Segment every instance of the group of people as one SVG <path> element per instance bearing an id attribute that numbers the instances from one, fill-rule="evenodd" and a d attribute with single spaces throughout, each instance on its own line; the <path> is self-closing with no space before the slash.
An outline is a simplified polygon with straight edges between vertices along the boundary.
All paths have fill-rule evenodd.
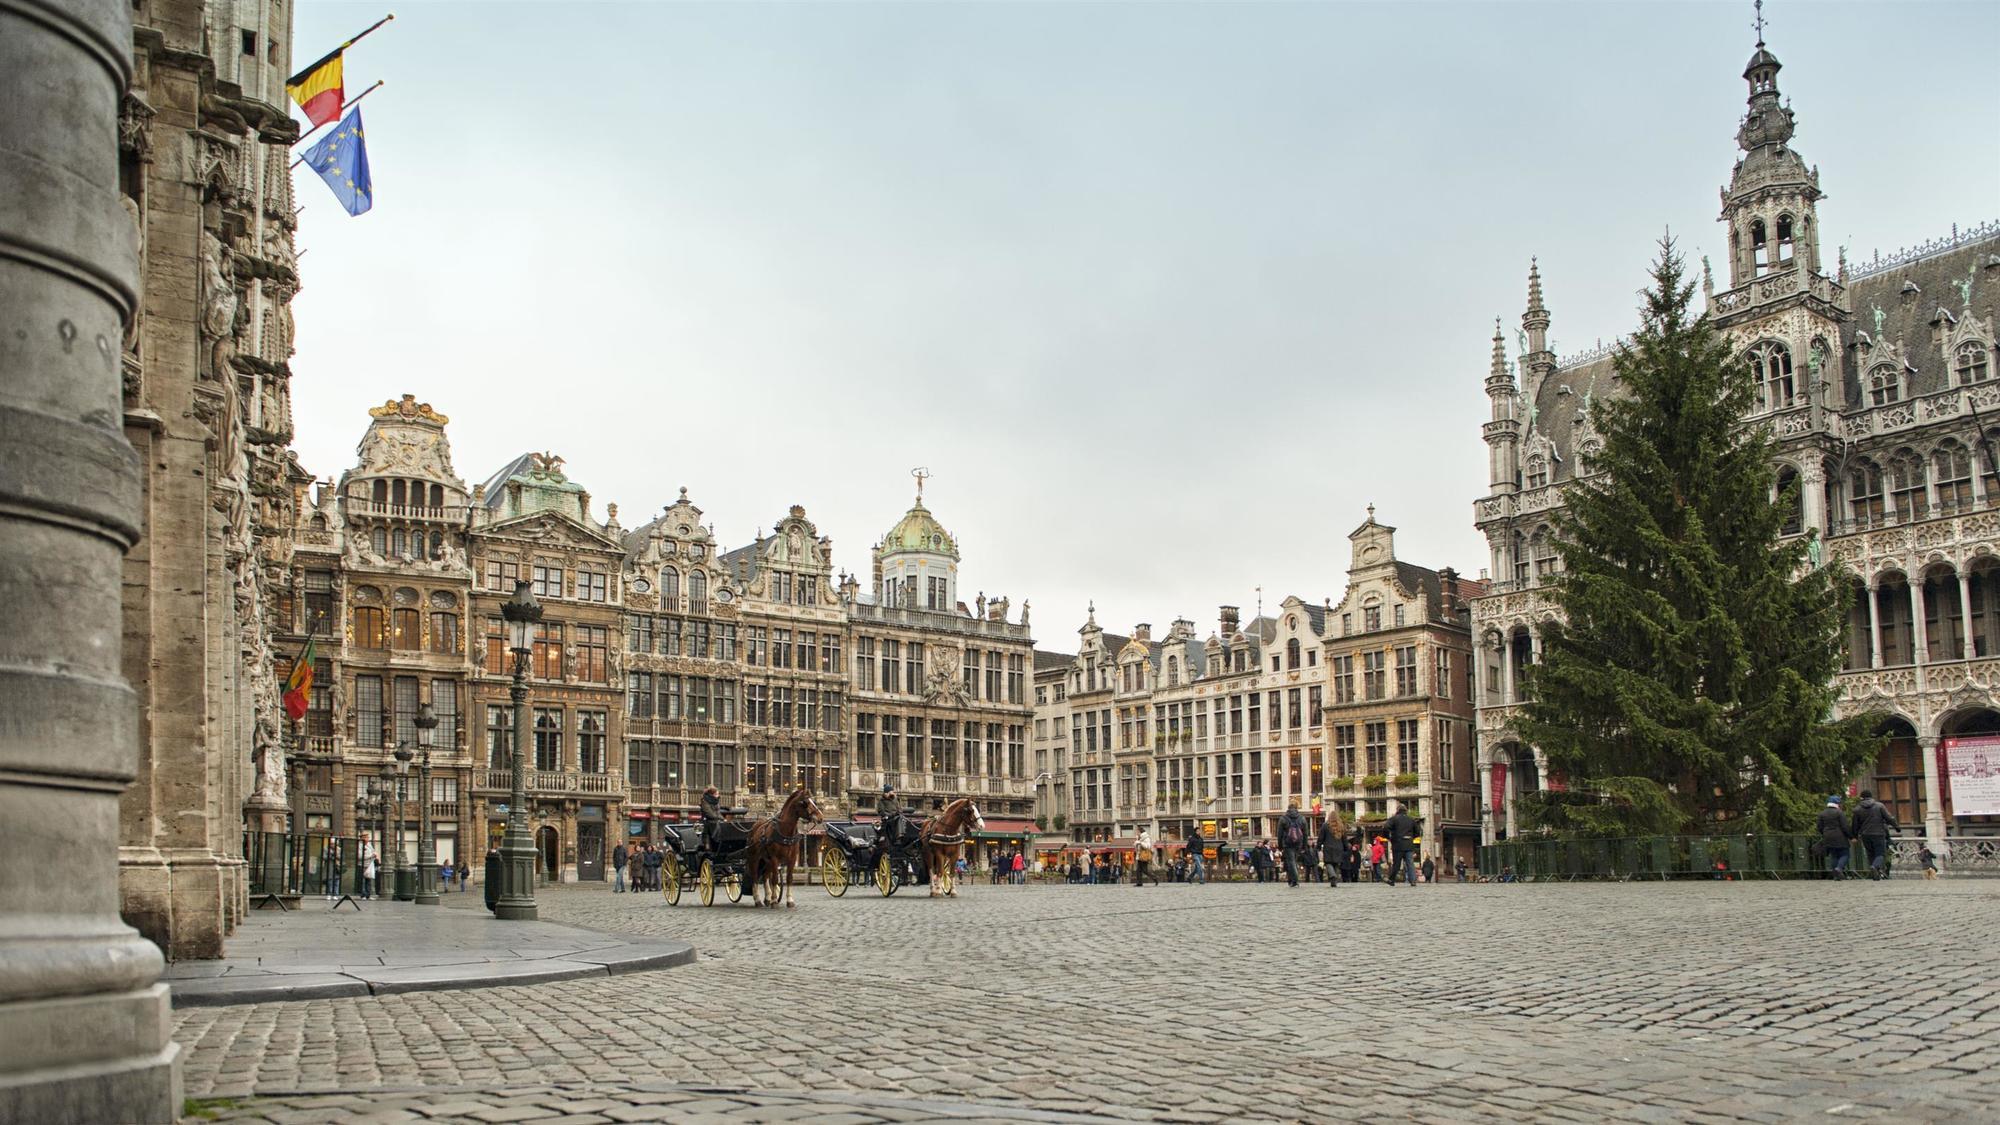
<path id="1" fill-rule="evenodd" d="M 359 867 L 359 899 L 368 900 L 389 893 L 393 888 L 380 888 L 381 856 L 371 838 L 364 834 L 358 842 L 357 859 Z M 330 900 L 337 900 L 342 893 L 343 856 L 337 841 L 330 841 L 322 861 L 322 880 L 324 896 Z M 450 891 L 455 881 L 459 892 L 465 892 L 469 881 L 470 867 L 467 862 L 447 860 L 437 866 L 440 890 Z"/>
<path id="2" fill-rule="evenodd" d="M 1818 816 L 1816 826 L 1820 836 L 1814 847 L 1826 862 L 1829 878 L 1843 878 L 1855 875 L 1850 869 L 1853 841 L 1860 840 L 1867 859 L 1869 878 L 1878 880 L 1887 876 L 1890 834 L 1902 827 L 1886 806 L 1876 800 L 1871 790 L 1862 790 L 1859 803 L 1851 816 L 1843 812 L 1840 795 L 1830 796 Z M 1935 857 L 1926 849 L 1924 860 L 1927 875 L 1935 871 Z"/>

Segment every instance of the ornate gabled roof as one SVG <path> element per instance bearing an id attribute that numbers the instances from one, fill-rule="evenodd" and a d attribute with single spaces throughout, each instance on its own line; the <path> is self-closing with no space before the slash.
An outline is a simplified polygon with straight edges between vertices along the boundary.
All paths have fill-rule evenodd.
<path id="1" fill-rule="evenodd" d="M 955 540 L 930 513 L 919 497 L 910 509 L 882 540 L 878 546 L 879 553 L 884 556 L 905 552 L 941 554 L 956 560 L 960 558 L 959 549 Z"/>

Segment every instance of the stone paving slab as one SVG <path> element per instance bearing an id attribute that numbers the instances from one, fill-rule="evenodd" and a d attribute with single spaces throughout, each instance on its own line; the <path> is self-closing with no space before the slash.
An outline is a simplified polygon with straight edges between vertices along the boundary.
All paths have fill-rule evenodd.
<path id="1" fill-rule="evenodd" d="M 1105 1124 L 1106 1116 L 977 1104 L 946 1099 L 912 1099 L 833 1092 L 784 1092 L 655 1083 L 635 1083 L 558 1087 L 505 1088 L 454 1092 L 447 1100 L 421 1088 L 368 1091 L 366 1098 L 336 1094 L 293 1093 L 267 1095 L 245 1105 L 228 1099 L 193 1102 L 198 1115 L 182 1121 L 225 1121 L 248 1125 L 290 1125 L 295 1122 L 356 1122 L 407 1115 L 408 1120 L 480 1123 L 536 1123 L 542 1125 L 573 1121 L 655 1122 L 662 1121 L 797 1122 L 864 1125 L 892 1122 L 1032 1122 Z"/>
<path id="2" fill-rule="evenodd" d="M 662 936 L 621 936 L 548 921 L 506 922 L 491 917 L 474 902 L 427 907 L 376 900 L 358 912 L 333 912 L 315 898 L 290 913 L 252 913 L 226 943 L 224 960 L 173 963 L 164 974 L 176 1008 L 286 1001 L 543 983 L 669 968 L 692 963 L 696 954 L 689 943 Z"/>
<path id="3" fill-rule="evenodd" d="M 1885 894 L 1883 884 L 1748 883 L 1359 887 L 965 888 L 958 899 L 801 896 L 796 911 L 688 907 L 581 886 L 542 894 L 543 917 L 605 933 L 693 940 L 704 954 L 692 967 L 507 987 L 178 1010 L 174 1019 L 190 1096 L 246 1098 L 243 1120 L 283 1097 L 354 1097 L 361 1105 L 312 1101 L 273 1107 L 340 1124 L 427 1114 L 471 1097 L 482 1110 L 632 1120 L 740 1114 L 712 1084 L 786 1100 L 842 1093 L 854 1107 L 822 1107 L 833 1120 L 934 1120 L 933 1103 L 1116 1119 L 1198 1122 L 1380 1120 L 1456 1122 L 1865 1120 L 1990 1123 L 2000 1102 L 2000 887 L 1947 879 Z"/>

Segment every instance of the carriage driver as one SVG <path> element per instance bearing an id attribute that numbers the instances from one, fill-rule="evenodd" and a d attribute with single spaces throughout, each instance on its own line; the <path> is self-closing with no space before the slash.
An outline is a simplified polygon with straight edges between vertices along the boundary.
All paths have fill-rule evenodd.
<path id="1" fill-rule="evenodd" d="M 722 812 L 716 787 L 710 784 L 704 791 L 700 800 L 699 814 L 704 830 L 704 840 L 712 850 L 715 845 L 716 834 L 723 820 Z"/>
<path id="2" fill-rule="evenodd" d="M 900 834 L 904 813 L 900 800 L 897 796 L 893 784 L 885 782 L 877 806 L 880 823 L 880 832 L 881 844 L 884 850 L 896 843 L 900 842 Z"/>

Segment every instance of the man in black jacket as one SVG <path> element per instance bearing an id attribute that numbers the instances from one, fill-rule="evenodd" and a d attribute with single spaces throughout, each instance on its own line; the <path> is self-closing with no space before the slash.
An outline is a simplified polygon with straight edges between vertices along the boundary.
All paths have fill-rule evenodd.
<path id="1" fill-rule="evenodd" d="M 1320 852 L 1321 862 L 1329 888 L 1338 888 L 1341 876 L 1340 869 L 1343 856 L 1341 833 L 1334 828 L 1334 814 L 1330 814 L 1321 822 L 1316 843 Z"/>
<path id="2" fill-rule="evenodd" d="M 627 859 L 627 849 L 625 843 L 621 842 L 613 848 L 612 863 L 614 874 L 614 893 L 622 893 L 625 889 L 625 870 Z M 633 891 L 641 889 L 634 886 Z"/>
<path id="3" fill-rule="evenodd" d="M 1294 800 L 1280 819 L 1278 827 L 1278 842 L 1282 854 L 1284 870 L 1288 886 L 1296 888 L 1299 884 L 1299 867 L 1306 849 L 1310 842 L 1310 826 Z"/>
<path id="4" fill-rule="evenodd" d="M 1841 808 L 1838 796 L 1830 796 L 1817 818 L 1821 849 L 1828 860 L 1831 877 L 1837 879 L 1846 877 L 1850 855 L 1850 846 L 1846 820 Z"/>
<path id="5" fill-rule="evenodd" d="M 1395 886 L 1399 872 L 1407 885 L 1415 886 L 1415 876 L 1413 856 L 1417 822 L 1407 811 L 1407 807 L 1399 806 L 1398 811 L 1385 823 L 1390 842 L 1391 862 L 1389 885 Z"/>
<path id="6" fill-rule="evenodd" d="M 1854 814 L 1849 829 L 1849 835 L 1862 841 L 1867 853 L 1871 879 L 1882 879 L 1887 873 L 1887 857 L 1890 831 L 1902 828 L 1886 806 L 1875 800 L 1872 790 L 1862 790 L 1861 802 Z"/>

